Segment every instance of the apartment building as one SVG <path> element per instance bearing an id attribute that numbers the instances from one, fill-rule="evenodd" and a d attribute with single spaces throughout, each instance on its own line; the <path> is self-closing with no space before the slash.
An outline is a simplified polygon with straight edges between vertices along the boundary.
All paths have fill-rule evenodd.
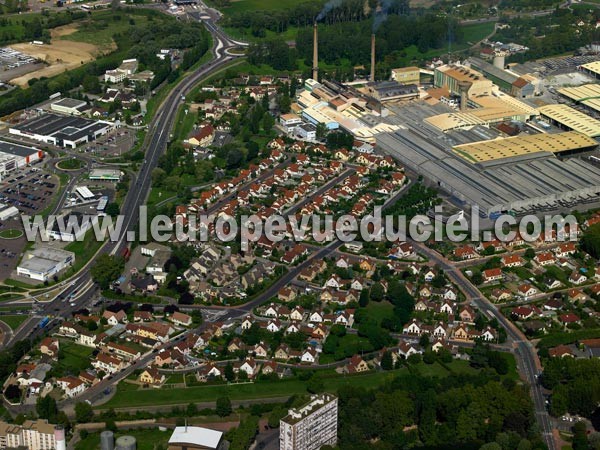
<path id="1" fill-rule="evenodd" d="M 29 450 L 64 450 L 66 446 L 63 430 L 50 424 L 45 420 L 36 420 L 38 421 L 27 420 L 20 426 L 4 422 L 0 422 L 0 449 L 24 447 Z"/>
<path id="2" fill-rule="evenodd" d="M 337 440 L 338 406 L 338 398 L 331 394 L 324 393 L 312 396 L 310 402 L 300 408 L 289 410 L 289 414 L 280 421 L 280 450 L 317 450 L 326 445 L 336 446 Z"/>

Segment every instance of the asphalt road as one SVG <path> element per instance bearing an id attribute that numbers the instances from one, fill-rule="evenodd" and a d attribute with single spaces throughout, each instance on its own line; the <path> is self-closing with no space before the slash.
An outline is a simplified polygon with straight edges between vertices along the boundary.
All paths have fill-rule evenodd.
<path id="1" fill-rule="evenodd" d="M 463 273 L 448 260 L 435 251 L 418 242 L 412 242 L 412 246 L 440 267 L 452 282 L 456 284 L 471 302 L 485 315 L 490 319 L 495 317 L 500 325 L 506 330 L 508 338 L 515 348 L 515 355 L 519 364 L 521 372 L 530 386 L 535 412 L 535 416 L 549 450 L 553 450 L 557 448 L 552 432 L 553 426 L 545 404 L 542 388 L 538 381 L 537 377 L 541 371 L 541 365 L 535 349 L 519 329 L 500 312 L 495 305 L 491 304 L 471 282 L 467 279 Z"/>

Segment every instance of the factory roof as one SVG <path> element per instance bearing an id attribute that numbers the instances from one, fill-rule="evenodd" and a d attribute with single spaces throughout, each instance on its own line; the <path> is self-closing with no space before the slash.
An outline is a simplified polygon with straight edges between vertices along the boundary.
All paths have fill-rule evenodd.
<path id="1" fill-rule="evenodd" d="M 581 102 L 589 99 L 593 99 L 600 98 L 600 84 L 588 84 L 575 87 L 569 87 L 558 89 L 559 93 L 577 102 Z"/>
<path id="2" fill-rule="evenodd" d="M 600 61 L 594 61 L 589 63 L 583 64 L 580 67 L 588 71 L 595 73 L 595 74 L 600 75 Z"/>
<path id="3" fill-rule="evenodd" d="M 455 146 L 452 150 L 469 162 L 477 163 L 491 161 L 507 158 L 526 156 L 542 152 L 559 153 L 593 147 L 599 145 L 595 140 L 583 134 L 571 131 L 562 133 L 552 134 L 540 134 L 520 136 L 489 140 Z"/>
<path id="4" fill-rule="evenodd" d="M 510 85 L 512 85 L 518 78 L 518 76 L 514 75 L 483 60 L 479 58 L 473 57 L 470 60 L 473 66 L 485 73 L 502 81 Z"/>
<path id="5" fill-rule="evenodd" d="M 600 136 L 600 121 L 564 104 L 554 104 L 550 105 L 546 105 L 538 108 L 538 112 L 542 115 L 572 130 L 577 131 L 587 136 L 594 137 Z"/>
<path id="6" fill-rule="evenodd" d="M 471 82 L 485 79 L 485 77 L 479 72 L 473 69 L 462 66 L 450 65 L 444 65 L 435 69 L 458 81 L 467 81 Z"/>

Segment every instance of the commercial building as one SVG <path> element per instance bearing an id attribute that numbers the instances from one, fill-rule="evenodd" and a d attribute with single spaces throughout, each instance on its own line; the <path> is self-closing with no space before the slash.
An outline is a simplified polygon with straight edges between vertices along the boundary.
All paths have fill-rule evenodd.
<path id="1" fill-rule="evenodd" d="M 89 178 L 90 180 L 105 181 L 110 181 L 117 182 L 121 180 L 122 174 L 121 170 L 115 169 L 98 168 L 90 170 Z"/>
<path id="2" fill-rule="evenodd" d="M 408 67 L 392 69 L 391 74 L 391 79 L 399 83 L 404 84 L 414 84 L 418 85 L 420 82 L 420 68 L 413 66 Z"/>
<path id="3" fill-rule="evenodd" d="M 89 215 L 78 212 L 73 212 L 73 213 L 55 218 L 52 226 L 47 229 L 47 234 L 49 238 L 65 242 L 72 242 L 83 239 L 86 233 L 98 220 L 98 215 Z"/>
<path id="4" fill-rule="evenodd" d="M 47 247 L 40 247 L 25 254 L 21 262 L 17 267 L 17 275 L 43 282 L 48 280 L 73 264 L 75 260 L 75 255 L 73 252 Z"/>
<path id="5" fill-rule="evenodd" d="M 14 170 L 36 162 L 42 159 L 44 155 L 43 151 L 36 148 L 26 146 L 12 143 L 0 140 L 0 180 L 2 180 L 6 175 Z"/>
<path id="6" fill-rule="evenodd" d="M 24 448 L 28 450 L 64 450 L 66 447 L 66 443 L 63 429 L 50 424 L 45 420 L 40 420 L 35 421 L 27 420 L 21 425 L 15 425 L 4 422 L 0 422 L 0 448 Z"/>
<path id="7" fill-rule="evenodd" d="M 9 128 L 9 133 L 15 135 L 25 138 L 57 146 L 75 148 L 79 145 L 92 141 L 113 129 L 114 125 L 108 122 L 102 121 L 95 121 L 78 117 L 71 117 L 53 114 L 42 114 Z"/>
<path id="8" fill-rule="evenodd" d="M 596 137 L 600 136 L 600 121 L 564 104 L 552 104 L 539 107 L 538 111 L 541 116 L 554 124 L 566 129 L 576 131 L 590 137 Z"/>
<path id="9" fill-rule="evenodd" d="M 316 134 L 317 128 L 311 123 L 303 123 L 297 126 L 296 126 L 294 130 L 296 135 L 302 139 L 306 141 L 316 141 Z"/>
<path id="10" fill-rule="evenodd" d="M 53 111 L 64 114 L 74 116 L 79 116 L 90 109 L 91 109 L 86 101 L 68 98 L 63 98 L 55 102 L 51 103 L 50 108 Z"/>
<path id="11" fill-rule="evenodd" d="M 280 421 L 280 450 L 317 450 L 326 445 L 335 446 L 337 442 L 338 410 L 338 400 L 336 396 L 325 393 L 312 396 L 311 401 L 302 407 L 289 410 L 289 414 Z"/>
<path id="12" fill-rule="evenodd" d="M 225 447 L 223 443 L 223 433 L 218 431 L 202 427 L 190 426 L 185 425 L 176 427 L 168 442 L 168 450 L 193 450 L 197 449 L 210 450 L 214 449 L 219 450 Z"/>
<path id="13" fill-rule="evenodd" d="M 112 70 L 107 70 L 105 73 L 104 78 L 104 82 L 117 83 L 124 81 L 128 76 L 133 75 L 137 71 L 138 63 L 136 59 L 130 59 L 126 60 L 123 60 L 121 65 L 117 68 Z"/>

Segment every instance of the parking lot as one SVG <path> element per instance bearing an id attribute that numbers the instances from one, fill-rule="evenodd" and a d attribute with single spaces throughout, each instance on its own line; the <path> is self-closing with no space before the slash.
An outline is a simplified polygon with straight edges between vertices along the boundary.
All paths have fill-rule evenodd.
<path id="1" fill-rule="evenodd" d="M 10 277 L 12 272 L 16 269 L 17 264 L 24 249 L 26 244 L 26 239 L 24 235 L 15 239 L 5 239 L 0 237 L 0 282 Z M 20 215 L 4 221 L 0 221 L 0 232 L 9 229 L 23 229 L 22 221 Z"/>
<path id="2" fill-rule="evenodd" d="M 96 155 L 99 157 L 106 157 L 119 156 L 128 151 L 134 146 L 136 139 L 136 135 L 135 131 L 124 128 L 120 128 L 112 131 L 84 147 L 81 150 L 87 153 L 91 153 Z"/>
<path id="3" fill-rule="evenodd" d="M 24 170 L 20 170 L 10 177 L 3 181 L 0 192 L 0 203 L 15 206 L 24 214 L 37 214 L 49 205 L 53 197 L 57 192 L 59 188 L 59 181 L 56 176 L 37 168 L 31 168 Z"/>

